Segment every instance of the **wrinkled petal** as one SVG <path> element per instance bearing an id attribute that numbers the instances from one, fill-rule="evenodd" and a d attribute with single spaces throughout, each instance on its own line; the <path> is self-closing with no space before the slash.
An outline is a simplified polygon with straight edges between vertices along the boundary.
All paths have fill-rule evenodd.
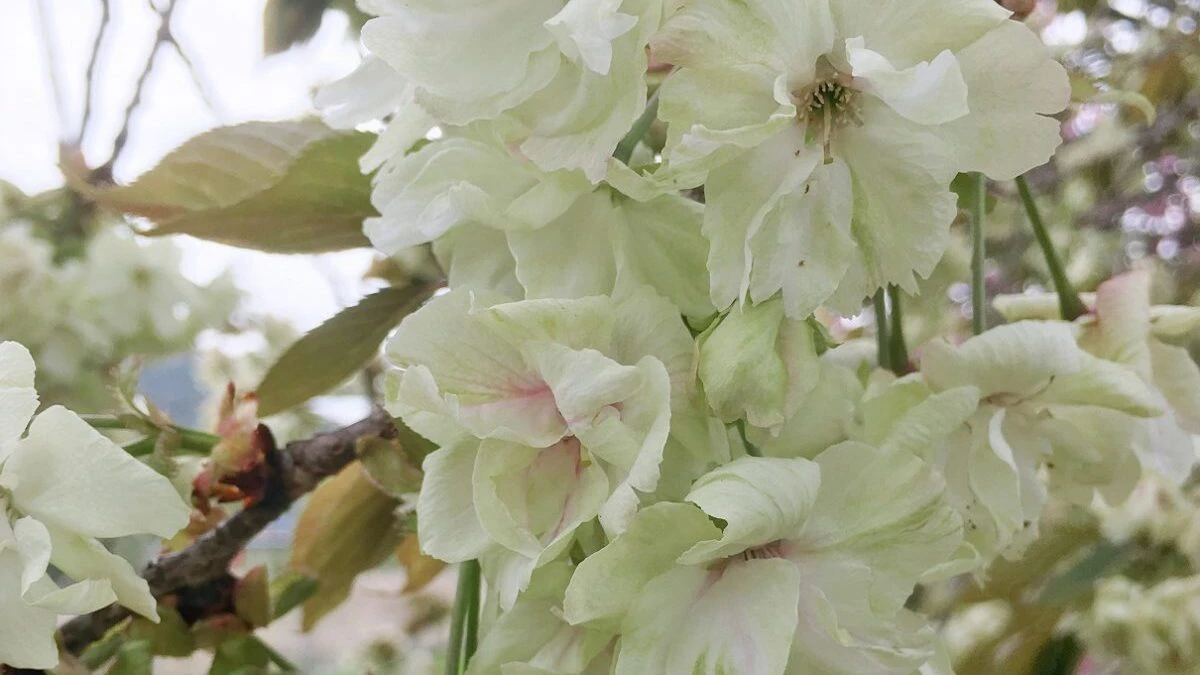
<path id="1" fill-rule="evenodd" d="M 157 602 L 151 593 L 147 581 L 140 576 L 128 561 L 108 551 L 100 542 L 53 526 L 49 531 L 53 544 L 52 564 L 68 576 L 78 581 L 92 580 L 103 583 L 107 595 L 112 597 L 96 607 L 87 610 L 75 609 L 73 613 L 86 613 L 115 601 L 137 613 L 154 621 L 158 621 Z"/>
<path id="2" fill-rule="evenodd" d="M 858 401 L 862 398 L 863 388 L 852 370 L 836 364 L 829 359 L 823 358 L 820 363 L 820 371 L 816 386 L 775 436 L 763 430 L 750 433 L 751 441 L 756 444 L 765 456 L 792 458 L 797 457 L 812 458 L 834 445 L 847 439 L 847 434 L 858 408 Z"/>
<path id="3" fill-rule="evenodd" d="M 697 481 L 686 499 L 701 508 L 708 515 L 726 522 L 720 540 L 698 543 L 680 557 L 680 563 L 696 564 L 736 554 L 752 548 L 795 537 L 802 529 L 818 496 L 818 489 L 822 480 L 820 467 L 810 460 L 746 457 L 709 472 Z"/>
<path id="4" fill-rule="evenodd" d="M 17 440 L 25 430 L 38 406 L 38 397 L 34 388 L 35 366 L 32 356 L 26 348 L 17 342 L 0 342 L 0 462 L 14 449 Z"/>
<path id="5" fill-rule="evenodd" d="M 741 675 L 783 675 L 796 623 L 801 576 L 795 566 L 784 559 L 748 560 L 711 570 L 700 567 L 681 567 L 661 575 L 646 585 L 624 622 L 622 644 L 615 671 L 616 675 L 694 675 L 698 673 L 737 673 Z"/>
<path id="6" fill-rule="evenodd" d="M 56 613 L 29 604 L 24 600 L 21 581 L 23 564 L 15 550 L 0 548 L 0 662 L 16 668 L 26 668 L 43 670 L 55 668 L 59 661 L 58 649 L 55 641 Z"/>
<path id="7" fill-rule="evenodd" d="M 863 38 L 852 38 L 847 41 L 847 59 L 855 77 L 865 81 L 864 90 L 877 96 L 896 112 L 910 121 L 927 125 L 939 125 L 968 115 L 967 88 L 955 56 L 948 50 L 941 52 L 932 61 L 922 62 L 905 69 L 897 69 L 884 56 L 865 47 Z"/>
<path id="8" fill-rule="evenodd" d="M 1014 21 L 1003 21 L 996 28 L 956 53 L 968 91 L 969 114 L 948 124 L 940 130 L 956 153 L 960 170 L 982 171 L 995 180 L 1008 180 L 1047 162 L 1061 143 L 1059 122 L 1048 116 L 1061 112 L 1070 101 L 1070 84 L 1064 68 L 1054 60 L 1043 43 L 1029 27 Z"/>
<path id="9" fill-rule="evenodd" d="M 1029 395 L 1039 392 L 1050 381 L 1081 370 L 1084 353 L 1077 347 L 1069 324 L 1023 321 L 996 327 L 955 347 L 943 341 L 935 341 L 926 346 L 921 359 L 921 372 L 933 388 L 938 391 L 964 386 L 976 386 L 984 397 L 1000 394 Z"/>
<path id="10" fill-rule="evenodd" d="M 449 562 L 460 562 L 476 558 L 490 545 L 491 539 L 476 515 L 472 484 L 475 464 L 479 449 L 479 441 L 470 440 L 451 446 L 443 447 L 427 456 L 423 463 L 424 477 L 417 507 L 421 549 L 430 556 Z"/>
<path id="11" fill-rule="evenodd" d="M 546 21 L 545 25 L 555 37 L 563 53 L 573 59 L 579 59 L 592 71 L 600 75 L 607 75 L 613 58 L 612 40 L 632 30 L 637 23 L 638 17 L 617 12 L 622 0 L 572 0 L 557 14 Z"/>
<path id="12" fill-rule="evenodd" d="M 171 537 L 187 524 L 190 511 L 168 479 L 133 458 L 73 413 L 56 405 L 39 414 L 32 423 L 27 437 L 21 441 L 0 470 L 0 482 L 10 489 L 14 507 L 53 528 L 57 526 L 86 536 L 111 537 L 148 533 L 167 538 Z"/>
<path id="13" fill-rule="evenodd" d="M 567 589 L 564 604 L 564 618 L 572 624 L 593 623 L 613 628 L 642 594 L 644 588 L 651 580 L 675 567 L 677 558 L 697 542 L 719 538 L 721 534 L 704 513 L 691 504 L 659 503 L 641 510 L 627 529 L 604 548 L 585 559 L 576 570 Z"/>

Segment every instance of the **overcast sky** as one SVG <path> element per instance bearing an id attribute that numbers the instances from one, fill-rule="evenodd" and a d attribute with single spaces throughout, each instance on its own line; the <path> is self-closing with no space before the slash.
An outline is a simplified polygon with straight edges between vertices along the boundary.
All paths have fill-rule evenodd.
<path id="1" fill-rule="evenodd" d="M 329 11 L 315 39 L 284 54 L 263 59 L 261 50 L 263 0 L 179 0 L 174 23 L 177 38 L 210 86 L 217 111 L 208 110 L 178 57 L 170 52 L 161 54 L 134 117 L 129 142 L 116 169 L 116 179 L 127 182 L 154 165 L 164 154 L 195 134 L 216 126 L 251 120 L 289 119 L 312 113 L 311 90 L 350 71 L 359 60 L 356 42 L 347 36 L 345 16 Z M 0 0 L 0 177 L 30 194 L 61 185 L 63 179 L 56 167 L 57 141 L 64 127 L 69 138 L 77 130 L 82 112 L 86 66 L 100 20 L 100 0 Z M 231 266 L 238 282 L 249 294 L 248 308 L 287 316 L 304 328 L 312 327 L 358 293 L 357 280 L 367 255 L 362 252 L 323 257 L 271 256 L 192 241 L 185 244 L 185 273 L 202 281 Z M 84 153 L 92 167 L 105 162 L 140 70 L 153 43 L 157 19 L 145 0 L 109 0 L 113 17 L 98 60 L 92 118 Z M 49 26 L 51 48 L 67 114 L 59 116 L 50 84 L 48 61 L 36 10 L 39 6 Z"/>

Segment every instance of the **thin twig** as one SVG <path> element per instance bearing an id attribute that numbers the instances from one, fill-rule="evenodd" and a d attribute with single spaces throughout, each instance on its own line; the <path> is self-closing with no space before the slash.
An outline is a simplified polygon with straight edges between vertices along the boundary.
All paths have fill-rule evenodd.
<path id="1" fill-rule="evenodd" d="M 46 66 L 48 80 L 51 87 L 57 118 L 59 140 L 65 140 L 67 119 L 67 110 L 64 91 L 61 80 L 56 56 L 57 52 L 52 27 L 42 6 L 42 2 L 32 2 L 32 10 L 36 19 L 40 33 L 44 60 Z"/>
<path id="2" fill-rule="evenodd" d="M 134 93 L 123 114 L 121 128 L 114 140 L 112 152 L 107 162 L 96 169 L 92 174 L 93 182 L 101 183 L 112 182 L 114 167 L 127 143 L 133 114 L 142 101 L 145 86 L 156 62 L 156 58 L 162 47 L 173 41 L 170 25 L 175 8 L 175 0 L 169 0 L 163 9 L 156 8 L 153 2 L 149 3 L 152 9 L 158 12 L 160 21 L 155 40 L 149 52 L 135 85 Z"/>
<path id="3" fill-rule="evenodd" d="M 99 26 L 92 47 L 85 78 L 85 86 L 82 117 L 75 139 L 74 145 L 81 148 L 91 117 L 92 109 L 92 98 L 95 82 L 95 71 L 104 36 L 107 31 L 111 18 L 110 0 L 100 0 L 102 12 Z"/>
<path id="4" fill-rule="evenodd" d="M 270 482 L 262 500 L 234 515 L 213 530 L 195 540 L 189 547 L 153 561 L 142 573 L 154 595 L 160 597 L 188 588 L 199 587 L 225 575 L 231 560 L 261 531 L 285 512 L 298 497 L 314 489 L 321 480 L 337 473 L 356 458 L 356 445 L 360 439 L 374 437 L 393 437 L 397 432 L 391 417 L 378 408 L 367 418 L 347 427 L 302 441 L 293 442 L 274 455 Z M 68 652 L 77 655 L 131 615 L 125 608 L 115 605 L 71 620 L 60 628 L 62 642 Z"/>
<path id="5" fill-rule="evenodd" d="M 985 227 L 987 186 L 986 177 L 981 173 L 973 173 L 972 178 L 973 188 L 972 199 L 970 204 L 971 234 L 973 246 L 971 268 L 972 282 L 971 286 L 972 298 L 972 328 L 975 335 L 983 333 L 987 329 L 986 304 L 986 236 Z"/>
<path id="6" fill-rule="evenodd" d="M 201 74 L 196 64 L 188 55 L 172 33 L 168 42 L 183 63 L 196 90 L 202 101 L 209 110 L 220 121 L 225 120 L 227 116 L 224 108 L 219 101 L 214 88 Z"/>

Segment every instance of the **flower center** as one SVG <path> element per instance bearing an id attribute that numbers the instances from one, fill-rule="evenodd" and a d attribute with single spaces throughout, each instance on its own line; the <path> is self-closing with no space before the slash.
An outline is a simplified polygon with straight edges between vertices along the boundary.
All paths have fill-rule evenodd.
<path id="1" fill-rule="evenodd" d="M 847 74 L 839 72 L 822 57 L 817 66 L 817 78 L 814 83 L 792 92 L 799 112 L 798 119 L 807 124 L 807 135 L 809 140 L 820 139 L 824 150 L 824 160 L 826 164 L 832 163 L 831 143 L 836 130 L 853 124 L 859 125 L 863 123 L 861 107 L 858 100 L 859 92 L 852 87 L 853 78 Z"/>

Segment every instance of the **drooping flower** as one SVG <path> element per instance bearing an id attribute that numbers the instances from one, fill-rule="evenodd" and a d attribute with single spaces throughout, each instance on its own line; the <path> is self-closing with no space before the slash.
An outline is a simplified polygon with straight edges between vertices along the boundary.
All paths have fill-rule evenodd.
<path id="1" fill-rule="evenodd" d="M 556 558 L 569 546 L 578 527 L 598 517 L 606 533 L 622 532 L 637 509 L 640 494 L 655 490 L 673 407 L 687 405 L 692 349 L 690 335 L 670 304 L 647 290 L 618 303 L 607 297 L 493 303 L 496 298 L 459 289 L 442 296 L 406 319 L 386 348 L 389 359 L 405 369 L 391 395 L 392 406 L 413 429 L 442 446 L 425 460 L 425 478 L 418 504 L 421 546 L 428 554 L 451 562 L 483 557 L 507 576 L 506 606 L 527 582 L 533 569 Z"/>
<path id="2" fill-rule="evenodd" d="M 926 464 L 908 452 L 879 450 L 859 443 L 844 443 L 827 450 L 815 459 L 742 458 L 697 480 L 685 504 L 663 502 L 643 509 L 624 533 L 580 564 L 567 590 L 563 616 L 571 623 L 599 628 L 619 626 L 622 636 L 614 672 L 686 675 L 696 672 L 734 672 L 744 675 L 781 675 L 785 673 L 913 673 L 935 655 L 933 630 L 902 608 L 917 581 L 955 552 L 961 536 L 961 520 L 942 499 L 943 482 Z"/>
<path id="3" fill-rule="evenodd" d="M 915 293 L 917 276 L 928 277 L 945 249 L 957 204 L 948 184 L 959 171 L 982 171 L 996 179 L 1009 179 L 1047 160 L 1059 143 L 1057 122 L 1045 116 L 1062 110 L 1070 99 L 1067 78 L 1033 33 L 990 0 L 752 0 L 737 3 L 696 0 L 668 18 L 652 42 L 655 58 L 679 66 L 662 87 L 661 116 L 670 126 L 662 173 L 674 185 L 706 184 L 705 232 L 712 244 L 709 261 L 712 300 L 719 309 L 743 301 L 762 302 L 782 291 L 788 315 L 802 319 L 823 303 L 843 313 L 858 312 L 863 298 L 889 283 Z"/>
<path id="4" fill-rule="evenodd" d="M 1187 351 L 1171 342 L 1193 333 L 1200 325 L 1200 310 L 1193 307 L 1150 305 L 1151 278 L 1147 271 L 1135 271 L 1113 277 L 1099 286 L 1095 294 L 1084 294 L 1083 299 L 1092 311 L 1076 320 L 1077 340 L 1083 349 L 1100 358 L 1121 364 L 1133 372 L 1159 395 L 1167 408 L 1165 414 L 1145 421 L 1138 447 L 1143 450 L 1142 461 L 1165 475 L 1184 481 L 1196 462 L 1195 436 L 1200 433 L 1200 369 Z M 1023 318 L 1059 319 L 1057 295 L 1005 296 L 996 299 L 996 308 L 1011 320 Z"/>
<path id="5" fill-rule="evenodd" d="M 480 120 L 502 118 L 520 136 L 513 145 L 543 170 L 582 169 L 594 183 L 602 179 L 609 156 L 646 105 L 646 43 L 661 22 L 663 0 L 526 0 L 499 3 L 486 0 L 384 0 L 371 4 L 378 17 L 365 25 L 362 39 L 372 54 L 388 64 L 411 88 L 413 101 L 442 123 L 457 126 Z"/>
<path id="6" fill-rule="evenodd" d="M 1078 347 L 1069 324 L 1025 321 L 994 328 L 955 347 L 938 340 L 924 347 L 919 380 L 900 380 L 901 387 L 881 394 L 880 408 L 892 408 L 891 417 L 918 428 L 946 423 L 936 408 L 921 410 L 927 400 L 969 387 L 977 392 L 979 405 L 930 460 L 941 467 L 951 494 L 967 521 L 966 537 L 984 560 L 998 552 L 1016 554 L 1035 536 L 1047 489 L 1066 500 L 1088 505 L 1097 493 L 1113 503 L 1129 493 L 1141 472 L 1137 439 L 1142 419 L 1163 414 L 1159 398 L 1128 369 L 1090 355 Z"/>
<path id="7" fill-rule="evenodd" d="M 168 538 L 188 523 L 189 510 L 170 481 L 128 455 L 69 410 L 56 405 L 34 416 L 38 403 L 34 382 L 34 363 L 27 349 L 15 342 L 0 343 L 0 662 L 23 668 L 52 669 L 59 661 L 53 636 L 59 614 L 84 614 L 117 602 L 146 617 L 157 620 L 157 605 L 145 582 L 125 560 L 107 551 L 98 539 L 146 533 Z M 61 588 L 47 575 L 50 564 L 76 582 Z"/>

